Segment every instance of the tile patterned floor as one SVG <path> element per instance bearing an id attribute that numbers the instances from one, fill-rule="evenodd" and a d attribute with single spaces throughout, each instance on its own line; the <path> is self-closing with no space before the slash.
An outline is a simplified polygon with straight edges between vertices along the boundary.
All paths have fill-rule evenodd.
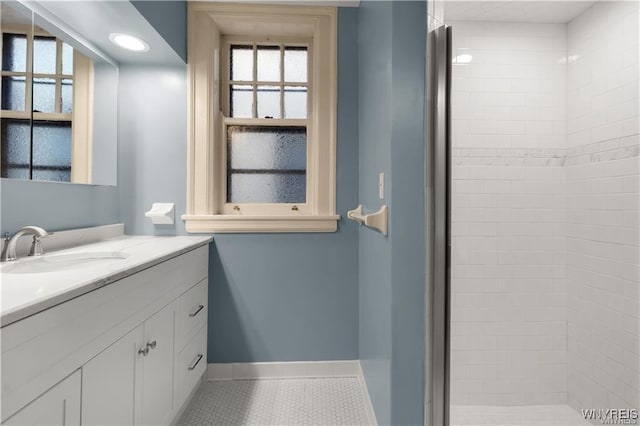
<path id="1" fill-rule="evenodd" d="M 546 426 L 583 426 L 592 424 L 583 419 L 580 413 L 565 405 L 507 406 L 465 406 L 453 405 L 451 409 L 451 426 Z"/>
<path id="2" fill-rule="evenodd" d="M 367 414 L 364 396 L 357 378 L 319 378 L 315 379 L 284 379 L 217 381 L 203 383 L 195 395 L 191 403 L 178 423 L 185 426 L 224 425 L 315 425 L 319 426 L 348 425 L 367 425 Z"/>

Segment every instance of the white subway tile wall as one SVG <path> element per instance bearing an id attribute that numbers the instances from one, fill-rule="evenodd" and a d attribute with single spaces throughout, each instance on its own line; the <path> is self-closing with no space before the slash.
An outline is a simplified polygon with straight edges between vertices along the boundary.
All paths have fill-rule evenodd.
<path id="1" fill-rule="evenodd" d="M 568 84 L 567 197 L 568 327 L 568 378 L 569 404 L 575 408 L 640 408 L 640 351 L 639 347 L 640 325 L 639 207 L 640 133 L 638 128 L 640 104 L 639 34 L 640 7 L 638 2 L 599 2 L 568 25 Z"/>
<path id="2" fill-rule="evenodd" d="M 639 2 L 599 2 L 567 25 L 555 25 L 454 22 L 453 118 L 452 271 L 452 403 L 470 405 L 570 404 L 573 408 L 640 408 L 640 384 L 640 6 Z"/>
<path id="3" fill-rule="evenodd" d="M 469 22 L 450 22 L 453 27 L 452 158 L 452 351 L 451 400 L 454 405 L 510 405 L 567 403 L 566 182 L 565 156 L 567 132 L 567 102 L 566 25 Z"/>

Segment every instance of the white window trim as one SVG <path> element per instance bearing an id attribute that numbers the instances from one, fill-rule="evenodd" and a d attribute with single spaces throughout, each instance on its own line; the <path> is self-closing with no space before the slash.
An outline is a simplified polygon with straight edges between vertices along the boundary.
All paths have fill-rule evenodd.
<path id="1" fill-rule="evenodd" d="M 187 232 L 240 233 L 299 232 L 336 232 L 339 218 L 335 209 L 336 161 L 337 58 L 336 7 L 326 7 L 226 4 L 189 2 L 189 45 L 188 72 L 190 89 L 189 94 L 189 128 L 187 182 L 187 212 L 182 216 Z M 261 210 L 259 204 L 248 205 L 244 212 L 242 208 L 230 214 L 225 208 L 226 178 L 224 123 L 225 118 L 221 111 L 221 85 L 224 78 L 220 70 L 222 41 L 224 36 L 252 36 L 258 39 L 266 35 L 274 36 L 274 40 L 284 37 L 295 38 L 312 38 L 310 65 L 313 76 L 310 87 L 311 101 L 309 112 L 307 159 L 307 202 L 304 207 L 292 210 L 288 204 L 281 205 L 265 204 Z"/>

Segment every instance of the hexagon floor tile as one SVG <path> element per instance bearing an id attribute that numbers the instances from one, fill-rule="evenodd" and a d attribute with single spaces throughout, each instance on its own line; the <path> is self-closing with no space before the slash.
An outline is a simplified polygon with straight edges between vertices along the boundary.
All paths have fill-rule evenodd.
<path id="1" fill-rule="evenodd" d="M 185 426 L 232 425 L 315 425 L 319 426 L 350 425 L 367 425 L 367 414 L 364 396 L 357 378 L 318 378 L 314 379 L 276 379 L 220 381 L 204 382 L 195 394 L 191 403 L 178 423 Z"/>

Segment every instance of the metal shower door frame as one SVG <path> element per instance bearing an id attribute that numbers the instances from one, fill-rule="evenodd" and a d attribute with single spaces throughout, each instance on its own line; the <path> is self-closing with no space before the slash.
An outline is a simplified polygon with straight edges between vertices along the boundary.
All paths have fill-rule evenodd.
<path id="1" fill-rule="evenodd" d="M 451 297 L 450 280 L 451 250 L 451 125 L 450 121 L 451 103 L 451 67 L 452 59 L 451 44 L 452 32 L 451 27 L 443 25 L 433 31 L 433 78 L 431 79 L 433 98 L 431 106 L 431 138 L 432 162 L 426 166 L 433 168 L 433 272 L 432 326 L 431 377 L 432 405 L 431 422 L 433 426 L 449 426 L 450 368 L 450 319 Z"/>

